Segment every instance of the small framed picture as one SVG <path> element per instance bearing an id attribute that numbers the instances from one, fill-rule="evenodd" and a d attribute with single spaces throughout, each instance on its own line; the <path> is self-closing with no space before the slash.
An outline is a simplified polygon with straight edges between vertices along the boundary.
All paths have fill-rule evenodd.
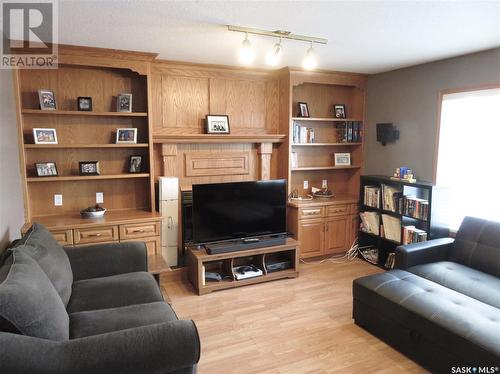
<path id="1" fill-rule="evenodd" d="M 207 134 L 229 134 L 230 132 L 229 119 L 229 115 L 206 115 Z"/>
<path id="2" fill-rule="evenodd" d="M 142 170 L 142 156 L 140 155 L 132 155 L 131 157 L 130 155 L 129 169 L 129 173 L 140 173 Z"/>
<path id="3" fill-rule="evenodd" d="M 309 112 L 307 103 L 303 102 L 298 102 L 299 112 L 299 117 L 309 118 L 310 117 L 310 113 Z"/>
<path id="4" fill-rule="evenodd" d="M 124 143 L 128 143 L 133 144 L 137 143 L 137 128 L 118 128 L 116 134 L 116 144 Z"/>
<path id="5" fill-rule="evenodd" d="M 346 109 L 344 104 L 335 104 L 334 107 L 334 117 L 337 118 L 346 118 Z"/>
<path id="6" fill-rule="evenodd" d="M 41 110 L 56 110 L 56 101 L 54 92 L 46 89 L 39 89 L 38 92 L 40 107 Z"/>
<path id="7" fill-rule="evenodd" d="M 35 164 L 37 175 L 37 176 L 42 177 L 52 176 L 56 176 L 58 175 L 57 171 L 56 164 L 55 162 L 46 162 L 42 163 L 37 163 Z"/>
<path id="8" fill-rule="evenodd" d="M 90 97 L 78 97 L 77 100 L 77 107 L 78 111 L 92 111 L 92 98 Z"/>
<path id="9" fill-rule="evenodd" d="M 351 165 L 351 157 L 350 153 L 334 153 L 334 165 L 337 166 L 347 166 Z"/>
<path id="10" fill-rule="evenodd" d="M 117 111 L 120 112 L 132 112 L 132 94 L 130 93 L 123 93 L 117 96 Z"/>
<path id="11" fill-rule="evenodd" d="M 56 129 L 46 128 L 33 128 L 33 132 L 35 144 L 58 144 L 57 138 Z"/>
<path id="12" fill-rule="evenodd" d="M 79 171 L 80 175 L 98 175 L 100 174 L 99 161 L 80 161 L 79 164 Z"/>

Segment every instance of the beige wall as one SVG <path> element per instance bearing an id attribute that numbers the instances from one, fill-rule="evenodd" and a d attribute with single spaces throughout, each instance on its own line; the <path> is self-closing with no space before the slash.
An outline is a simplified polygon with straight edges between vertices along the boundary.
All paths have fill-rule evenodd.
<path id="1" fill-rule="evenodd" d="M 412 168 L 419 179 L 432 181 L 434 165 L 434 156 L 437 127 L 438 94 L 440 90 L 489 84 L 500 83 L 500 48 L 491 50 L 374 75 L 369 78 L 367 89 L 367 130 L 365 136 L 365 159 L 364 174 L 374 174 L 391 175 L 397 166 L 407 166 Z M 400 131 L 400 139 L 395 143 L 383 146 L 376 141 L 376 123 L 392 122 Z M 479 136 L 472 131 L 470 138 Z"/>
<path id="2" fill-rule="evenodd" d="M 19 168 L 18 141 L 15 110 L 15 106 L 13 94 L 12 71 L 0 70 L 0 124 L 1 128 L 0 137 L 0 191 L 1 195 L 0 200 L 0 252 L 4 249 L 7 244 L 12 240 L 19 237 L 19 232 L 24 220 L 24 211 Z"/>

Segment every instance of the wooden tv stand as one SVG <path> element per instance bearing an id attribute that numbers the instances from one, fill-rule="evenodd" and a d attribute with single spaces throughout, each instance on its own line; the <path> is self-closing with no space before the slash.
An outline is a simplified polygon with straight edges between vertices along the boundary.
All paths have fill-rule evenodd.
<path id="1" fill-rule="evenodd" d="M 188 251 L 188 258 L 189 278 L 199 295 L 207 294 L 213 291 L 238 287 L 246 285 L 260 283 L 272 280 L 288 278 L 296 278 L 299 274 L 298 268 L 299 258 L 299 242 L 291 238 L 288 238 L 286 244 L 262 248 L 211 255 L 207 253 L 205 249 L 198 249 L 190 248 Z M 264 274 L 262 276 L 240 280 L 236 280 L 233 270 L 235 266 L 253 264 L 262 270 Z M 280 270 L 272 272 L 268 272 L 266 265 L 275 262 L 289 260 L 290 262 L 290 267 L 284 270 Z M 204 276 L 203 267 L 208 271 L 216 271 L 224 276 L 223 280 L 219 281 L 205 281 Z"/>

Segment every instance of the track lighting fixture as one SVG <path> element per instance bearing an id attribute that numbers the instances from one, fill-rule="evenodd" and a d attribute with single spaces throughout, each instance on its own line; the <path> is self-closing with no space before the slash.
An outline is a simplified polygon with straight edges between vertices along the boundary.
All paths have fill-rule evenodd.
<path id="1" fill-rule="evenodd" d="M 239 52 L 239 58 L 240 62 L 246 65 L 250 64 L 254 61 L 255 57 L 255 51 L 254 51 L 250 41 L 248 38 L 248 34 L 246 32 L 245 37 L 245 39 L 243 40 L 241 48 Z"/>
<path id="2" fill-rule="evenodd" d="M 304 69 L 309 70 L 315 69 L 318 63 L 313 47 L 313 43 L 322 44 L 327 44 L 329 40 L 322 38 L 293 34 L 291 32 L 282 30 L 273 31 L 237 26 L 228 25 L 228 30 L 231 31 L 245 33 L 245 39 L 243 40 L 242 47 L 239 53 L 239 59 L 243 64 L 248 65 L 254 61 L 255 57 L 255 52 L 248 38 L 248 34 L 275 37 L 279 38 L 279 42 L 273 45 L 272 49 L 266 57 L 267 64 L 274 66 L 280 63 L 282 52 L 282 39 L 286 39 L 309 42 L 310 46 L 307 50 L 302 63 Z"/>
<path id="3" fill-rule="evenodd" d="M 307 70 L 312 70 L 316 68 L 317 64 L 317 60 L 313 47 L 313 43 L 311 42 L 310 46 L 307 50 L 302 63 L 304 69 Z"/>
<path id="4" fill-rule="evenodd" d="M 274 66 L 278 64 L 280 62 L 282 53 L 282 49 L 281 38 L 280 38 L 278 43 L 274 44 L 271 50 L 266 57 L 266 61 L 268 65 Z"/>

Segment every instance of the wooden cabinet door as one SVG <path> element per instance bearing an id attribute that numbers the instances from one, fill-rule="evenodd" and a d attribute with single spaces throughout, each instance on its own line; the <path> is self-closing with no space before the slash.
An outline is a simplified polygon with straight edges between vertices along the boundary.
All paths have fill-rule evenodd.
<path id="1" fill-rule="evenodd" d="M 147 252 L 148 256 L 154 256 L 161 255 L 161 249 L 160 238 L 161 237 L 157 236 L 155 237 L 151 237 L 136 239 L 132 239 L 122 240 L 122 242 L 135 242 L 139 241 L 140 242 L 144 242 L 147 248 Z"/>
<path id="2" fill-rule="evenodd" d="M 308 220 L 300 220 L 298 227 L 298 239 L 300 242 L 300 257 L 303 258 L 321 255 L 323 253 L 324 243 L 324 219 L 310 219 Z"/>
<path id="3" fill-rule="evenodd" d="M 347 245 L 350 228 L 351 223 L 349 217 L 351 216 L 343 216 L 339 217 L 331 218 L 326 219 L 325 226 L 325 254 L 344 252 L 347 248 L 349 246 Z"/>

